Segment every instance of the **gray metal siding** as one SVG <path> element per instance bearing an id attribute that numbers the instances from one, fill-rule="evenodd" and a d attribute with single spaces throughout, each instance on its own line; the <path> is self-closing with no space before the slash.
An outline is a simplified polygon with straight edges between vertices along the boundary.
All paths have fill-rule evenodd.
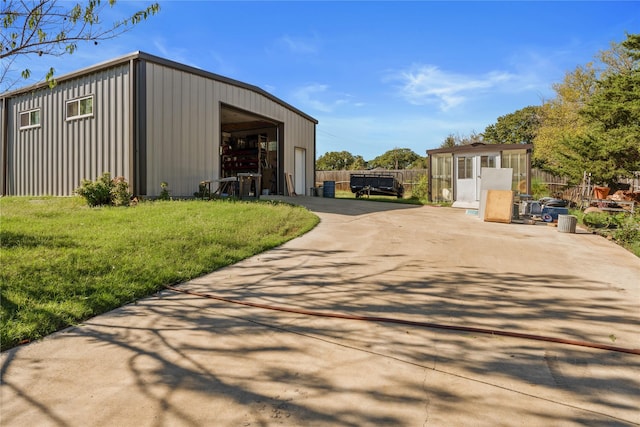
<path id="1" fill-rule="evenodd" d="M 63 196 L 72 195 L 83 179 L 95 179 L 105 172 L 110 172 L 112 176 L 123 176 L 129 181 L 130 145 L 129 129 L 130 123 L 130 85 L 128 77 L 129 67 L 125 64 L 62 82 L 53 89 L 43 88 L 17 95 L 8 100 L 9 118 L 7 125 L 8 135 L 7 193 L 11 195 L 52 195 Z M 93 95 L 93 116 L 72 120 L 66 120 L 66 102 L 81 97 Z M 41 127 L 19 130 L 19 113 L 40 107 Z"/>
<path id="2" fill-rule="evenodd" d="M 219 176 L 220 118 L 220 103 L 258 114 L 278 124 L 283 149 L 279 154 L 280 170 L 291 174 L 294 162 L 294 147 L 306 148 L 308 154 L 307 185 L 313 182 L 316 120 L 258 87 L 140 52 L 126 56 L 59 77 L 57 86 L 52 90 L 42 83 L 3 94 L 0 115 L 3 145 L 0 157 L 4 170 L 0 182 L 4 195 L 71 195 L 84 178 L 94 180 L 105 172 L 110 172 L 112 176 L 124 176 L 140 195 L 158 195 L 161 181 L 167 181 L 174 196 L 191 196 L 203 179 L 214 179 Z M 94 95 L 94 115 L 88 118 L 66 121 L 66 101 L 86 95 Z M 34 108 L 41 108 L 41 127 L 25 130 L 19 130 L 19 113 Z M 129 71 L 135 68 L 135 76 Z"/>
<path id="3" fill-rule="evenodd" d="M 200 181 L 214 177 L 214 170 L 217 160 L 214 154 L 214 146 L 219 142 L 219 136 L 214 130 L 214 124 L 218 116 L 218 107 L 214 101 L 215 96 L 213 81 L 152 63 L 147 63 L 146 69 L 147 137 L 147 170 L 146 183 L 148 196 L 157 196 L 161 189 L 160 184 L 166 181 L 173 196 L 192 196 L 197 189 Z"/>
<path id="4" fill-rule="evenodd" d="M 167 182 L 172 195 L 178 197 L 192 196 L 201 181 L 220 177 L 219 153 L 220 141 L 220 107 L 221 103 L 259 115 L 277 122 L 285 123 L 284 159 L 283 172 L 293 173 L 295 146 L 307 149 L 307 187 L 314 184 L 315 123 L 261 94 L 246 88 L 152 62 L 146 62 L 146 74 L 147 138 L 145 142 L 147 153 L 147 176 L 146 180 L 147 196 L 158 196 L 161 182 Z"/>
<path id="5" fill-rule="evenodd" d="M 6 193 L 5 181 L 6 171 L 6 154 L 5 154 L 7 147 L 7 135 L 8 131 L 5 117 L 6 110 L 5 105 L 9 99 L 4 98 L 0 98 L 0 195 L 5 195 Z"/>
<path id="6" fill-rule="evenodd" d="M 315 123 L 304 119 L 293 112 L 287 110 L 284 121 L 285 125 L 285 136 L 284 169 L 285 173 L 293 173 L 294 169 L 294 148 L 298 147 L 306 149 L 306 167 L 305 188 L 309 188 L 315 185 Z"/>

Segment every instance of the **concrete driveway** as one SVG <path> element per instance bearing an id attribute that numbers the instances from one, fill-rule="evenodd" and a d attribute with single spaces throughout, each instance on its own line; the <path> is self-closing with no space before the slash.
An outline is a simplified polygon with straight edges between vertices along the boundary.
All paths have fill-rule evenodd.
<path id="1" fill-rule="evenodd" d="M 385 323 L 318 317 L 244 306 L 166 290 L 157 295 L 93 319 L 38 342 L 2 353 L 1 426 L 529 426 L 640 425 L 640 355 L 494 335 Z M 290 200 L 305 205 L 320 216 L 322 222 L 311 232 L 280 247 L 182 285 L 184 289 L 269 305 L 510 331 L 596 343 L 632 349 L 640 349 L 640 259 L 603 238 L 582 231 L 569 235 L 549 226 L 485 223 L 461 210 L 346 200 L 298 197 Z"/>

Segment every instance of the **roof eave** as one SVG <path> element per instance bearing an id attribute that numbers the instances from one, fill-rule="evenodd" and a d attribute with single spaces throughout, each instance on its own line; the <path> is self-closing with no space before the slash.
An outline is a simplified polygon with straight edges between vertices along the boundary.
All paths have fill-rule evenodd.
<path id="1" fill-rule="evenodd" d="M 136 51 L 126 55 L 96 64 L 70 73 L 55 77 L 55 80 L 59 83 L 63 82 L 88 74 L 129 62 L 133 60 L 139 59 L 209 78 L 218 81 L 250 90 L 260 94 L 268 98 L 286 108 L 302 116 L 318 125 L 318 120 L 259 87 L 197 68 L 140 51 Z M 48 82 L 41 82 L 0 94 L 0 99 L 14 97 L 26 93 L 48 87 Z"/>

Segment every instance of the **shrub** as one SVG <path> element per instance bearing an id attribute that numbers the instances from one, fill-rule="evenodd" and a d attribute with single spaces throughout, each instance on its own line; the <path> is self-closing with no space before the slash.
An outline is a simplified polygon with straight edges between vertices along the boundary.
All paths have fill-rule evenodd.
<path id="1" fill-rule="evenodd" d="M 111 181 L 112 187 L 110 192 L 111 200 L 111 204 L 115 206 L 129 206 L 132 194 L 129 190 L 129 185 L 126 181 L 124 177 L 120 176 Z"/>
<path id="2" fill-rule="evenodd" d="M 112 189 L 110 174 L 107 172 L 95 181 L 85 180 L 87 179 L 82 180 L 81 186 L 76 191 L 77 194 L 85 198 L 88 204 L 93 207 L 95 206 L 108 205 L 111 203 L 111 187 Z"/>
<path id="3" fill-rule="evenodd" d="M 168 189 L 168 184 L 167 182 L 163 182 L 159 185 L 161 185 L 161 191 L 158 197 L 159 200 L 170 200 L 170 192 Z"/>
<path id="4" fill-rule="evenodd" d="M 411 198 L 422 200 L 426 200 L 428 193 L 428 175 L 422 175 L 419 179 L 417 184 L 412 187 L 412 191 Z"/>
<path id="5" fill-rule="evenodd" d="M 75 190 L 76 194 L 84 197 L 90 207 L 111 205 L 118 206 L 128 206 L 132 195 L 129 191 L 129 186 L 124 177 L 118 177 L 112 180 L 108 171 L 95 181 L 86 180 L 82 180 L 81 186 Z"/>
<path id="6" fill-rule="evenodd" d="M 585 214 L 582 219 L 584 224 L 591 228 L 608 228 L 612 222 L 612 218 L 611 215 L 605 212 L 590 212 Z"/>
<path id="7" fill-rule="evenodd" d="M 619 220 L 617 229 L 613 234 L 613 238 L 617 241 L 621 243 L 629 245 L 640 241 L 640 216 L 629 216 L 626 214 L 622 214 L 627 216 L 623 219 Z"/>
<path id="8" fill-rule="evenodd" d="M 532 195 L 534 200 L 538 200 L 542 198 L 551 195 L 548 187 L 540 178 L 534 177 L 531 180 L 531 189 Z"/>

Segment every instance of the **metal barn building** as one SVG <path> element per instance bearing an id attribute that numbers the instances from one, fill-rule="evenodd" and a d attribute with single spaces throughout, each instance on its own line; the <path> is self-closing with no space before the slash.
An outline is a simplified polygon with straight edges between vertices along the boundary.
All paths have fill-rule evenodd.
<path id="1" fill-rule="evenodd" d="M 0 95 L 0 121 L 2 142 L 0 188 L 3 195 L 72 195 L 83 179 L 94 180 L 107 171 L 113 177 L 122 176 L 129 182 L 134 195 L 153 197 L 159 195 L 162 182 L 166 182 L 173 197 L 193 196 L 202 181 L 213 181 L 245 174 L 261 176 L 259 193 L 287 194 L 287 180 L 298 194 L 306 194 L 306 189 L 314 186 L 315 164 L 315 141 L 317 120 L 258 87 L 141 52 L 136 52 L 59 78 L 53 89 L 46 84 L 39 84 Z"/>

